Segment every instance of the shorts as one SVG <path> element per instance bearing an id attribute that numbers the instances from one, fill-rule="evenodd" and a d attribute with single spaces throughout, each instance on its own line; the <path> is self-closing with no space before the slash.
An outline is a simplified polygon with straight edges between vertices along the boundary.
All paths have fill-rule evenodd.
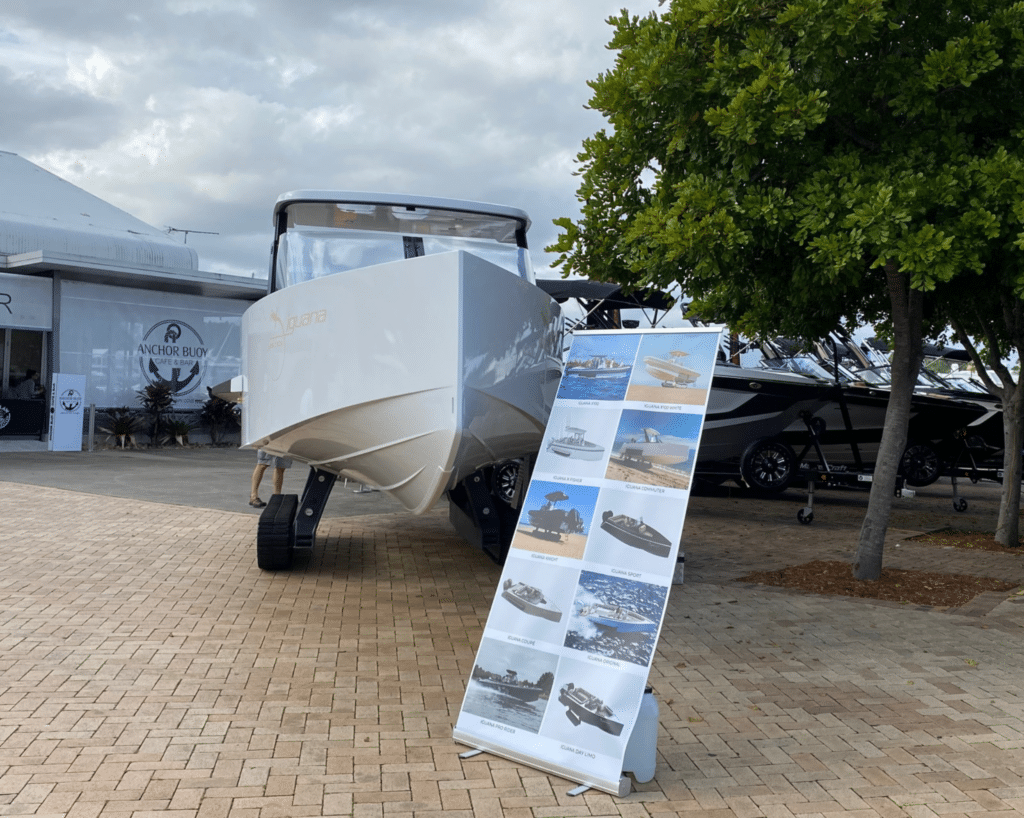
<path id="1" fill-rule="evenodd" d="M 272 466 L 275 468 L 286 469 L 292 465 L 292 459 L 289 458 L 272 455 L 262 450 L 257 450 L 257 464 Z"/>

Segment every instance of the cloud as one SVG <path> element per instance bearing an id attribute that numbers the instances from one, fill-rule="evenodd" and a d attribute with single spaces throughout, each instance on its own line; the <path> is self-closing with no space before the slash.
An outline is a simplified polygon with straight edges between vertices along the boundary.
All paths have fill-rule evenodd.
<path id="1" fill-rule="evenodd" d="M 610 66 L 613 55 L 604 48 L 612 32 L 603 20 L 620 9 L 617 2 L 572 3 L 568 0 L 495 0 L 485 3 L 451 0 L 442 6 L 407 0 L 347 0 L 333 4 L 306 0 L 172 0 L 132 6 L 101 0 L 87 4 L 9 0 L 0 29 L 0 105 L 18 113 L 0 123 L 0 149 L 12 150 L 154 225 L 217 232 L 218 236 L 189 235 L 204 269 L 264 275 L 271 233 L 271 210 L 281 192 L 306 188 L 396 191 L 499 202 L 525 208 L 535 222 L 529 238 L 537 268 L 549 261 L 540 250 L 557 235 L 550 219 L 576 213 L 574 159 L 582 140 L 603 125 L 599 117 L 584 107 L 590 92 L 585 82 Z M 634 13 L 648 13 L 656 0 L 646 0 Z"/>

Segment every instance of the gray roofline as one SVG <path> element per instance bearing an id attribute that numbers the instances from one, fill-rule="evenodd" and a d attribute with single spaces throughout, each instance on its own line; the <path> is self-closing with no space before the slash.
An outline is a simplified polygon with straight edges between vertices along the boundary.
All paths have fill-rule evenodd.
<path id="1" fill-rule="evenodd" d="M 112 285 L 139 288 L 158 288 L 162 291 L 217 297 L 228 297 L 255 301 L 267 294 L 267 283 L 265 279 L 248 279 L 215 273 L 117 264 L 108 260 L 42 251 L 36 251 L 6 256 L 0 255 L 0 271 L 36 276 L 47 276 L 57 272 L 69 279 Z"/>

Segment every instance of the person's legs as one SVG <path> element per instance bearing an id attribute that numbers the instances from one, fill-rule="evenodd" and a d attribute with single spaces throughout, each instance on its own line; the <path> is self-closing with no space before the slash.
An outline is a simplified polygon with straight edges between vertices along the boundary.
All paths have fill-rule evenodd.
<path id="1" fill-rule="evenodd" d="M 274 469 L 273 480 L 273 494 L 283 494 L 283 484 L 285 469 L 279 467 Z"/>
<path id="2" fill-rule="evenodd" d="M 257 464 L 252 475 L 250 501 L 250 505 L 254 507 L 262 507 L 266 505 L 258 496 L 258 489 L 263 476 L 268 467 L 266 464 Z"/>

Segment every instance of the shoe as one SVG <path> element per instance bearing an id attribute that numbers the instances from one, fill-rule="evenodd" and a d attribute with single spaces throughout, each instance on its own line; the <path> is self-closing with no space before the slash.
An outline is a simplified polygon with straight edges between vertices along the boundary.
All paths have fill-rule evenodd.
<path id="1" fill-rule="evenodd" d="M 254 508 L 262 508 L 266 506 L 266 502 L 263 501 L 259 498 L 249 501 L 249 505 Z"/>

